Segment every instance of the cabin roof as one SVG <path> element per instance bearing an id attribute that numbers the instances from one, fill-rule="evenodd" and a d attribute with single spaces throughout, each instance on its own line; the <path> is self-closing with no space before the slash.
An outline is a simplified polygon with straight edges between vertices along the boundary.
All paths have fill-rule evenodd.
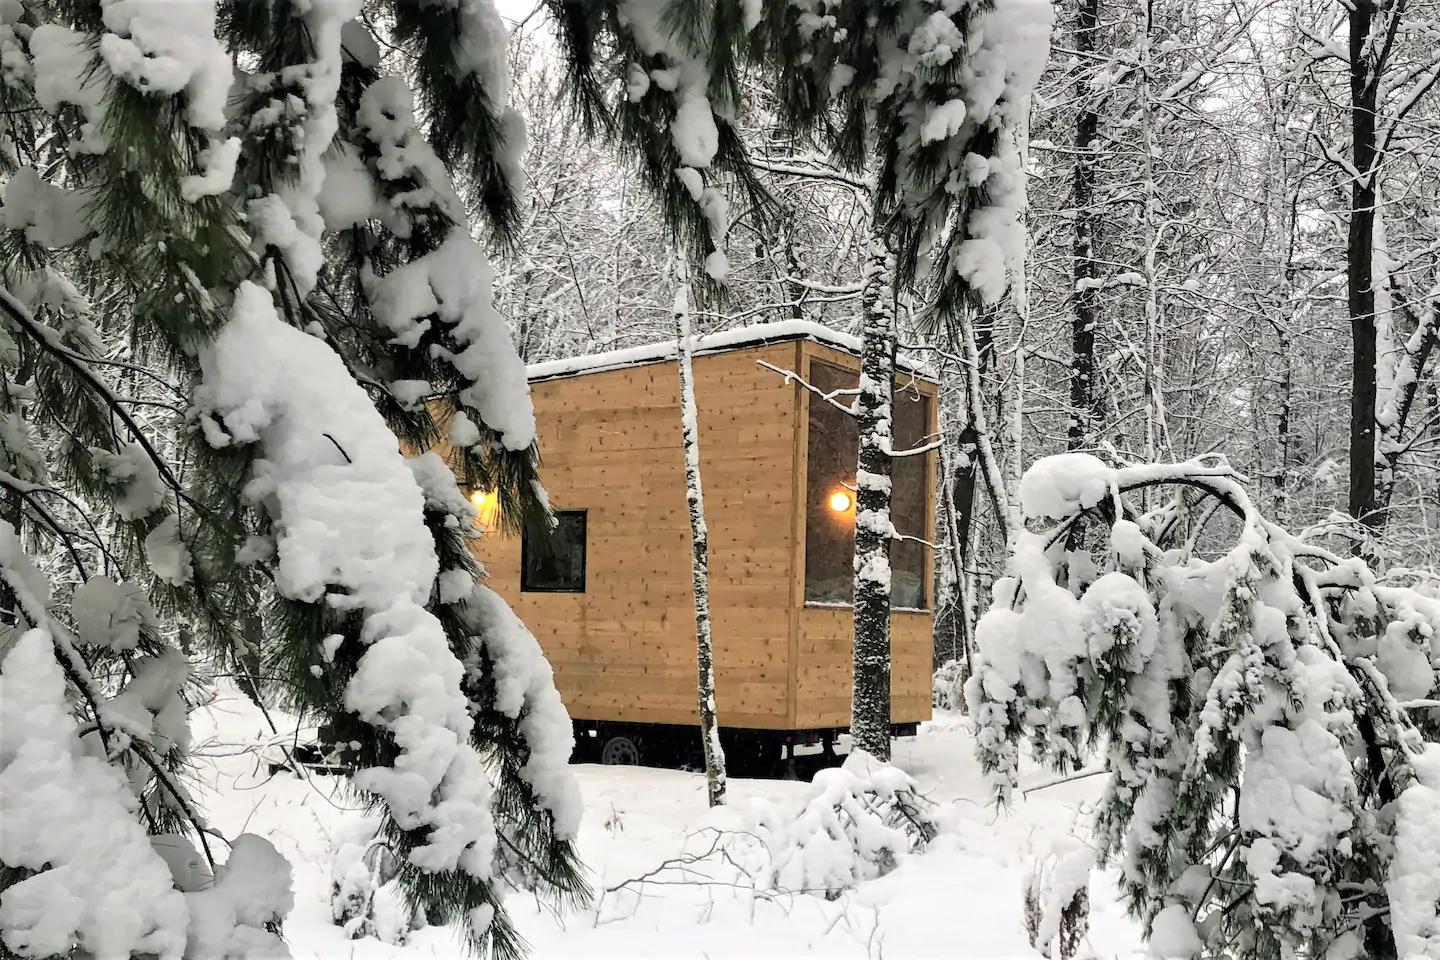
<path id="1" fill-rule="evenodd" d="M 861 351 L 861 338 L 806 320 L 788 320 L 747 326 L 696 337 L 692 355 L 698 356 L 789 341 L 809 340 L 858 357 Z M 670 340 L 637 347 L 532 364 L 527 367 L 528 381 L 535 382 L 673 360 L 678 356 L 678 340 Z M 897 357 L 897 367 L 928 381 L 935 382 L 923 364 Z"/>

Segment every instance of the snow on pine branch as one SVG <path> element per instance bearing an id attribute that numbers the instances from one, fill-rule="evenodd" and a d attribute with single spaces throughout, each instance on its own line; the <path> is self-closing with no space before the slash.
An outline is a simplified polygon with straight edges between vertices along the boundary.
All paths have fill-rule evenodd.
<path id="1" fill-rule="evenodd" d="M 388 196 L 375 198 L 371 210 L 353 210 L 354 200 L 343 201 L 328 193 L 326 205 L 336 220 L 357 220 L 373 215 L 399 236 L 409 236 L 415 221 L 435 212 L 452 223 L 449 233 L 437 248 L 380 276 L 368 264 L 362 272 L 363 286 L 375 317 L 399 345 L 415 348 L 430 330 L 432 316 L 445 325 L 460 349 L 453 352 L 434 345 L 430 353 L 453 368 L 464 384 L 459 393 L 460 403 L 475 410 L 484 424 L 499 435 L 506 450 L 524 451 L 535 442 L 534 416 L 524 364 L 518 356 L 503 317 L 495 310 L 492 299 L 495 271 L 481 246 L 466 233 L 465 210 L 442 164 L 415 124 L 413 99 L 407 86 L 395 78 L 382 78 L 365 89 L 357 119 L 368 150 L 374 152 L 373 169 Z M 345 166 L 345 183 L 359 184 L 359 196 L 375 196 L 374 184 L 364 170 Z M 465 446 L 482 440 L 477 432 Z M 343 169 L 332 160 L 331 172 Z"/>
<path id="2" fill-rule="evenodd" d="M 976 124 L 988 124 L 1000 131 L 994 156 L 987 158 L 967 152 L 949 177 L 985 190 L 985 200 L 969 213 L 964 229 L 965 239 L 952 249 L 950 265 L 989 305 L 1000 300 L 1013 279 L 1023 276 L 1027 235 L 1021 218 L 1026 205 L 1026 178 L 1022 150 L 1028 127 L 1031 95 L 1049 58 L 1049 39 L 1054 20 L 1053 6 L 1043 0 L 1012 0 L 990 6 L 978 19 L 978 48 L 968 57 L 961 99 L 928 104 L 919 140 L 945 140 Z M 921 42 L 921 57 L 941 63 L 961 51 L 945 53 L 954 39 L 954 26 L 938 12 L 925 25 L 940 28 Z"/>
<path id="3" fill-rule="evenodd" d="M 251 956 L 288 957 L 284 943 L 269 929 L 288 914 L 293 904 L 290 867 L 266 839 L 243 834 L 230 843 L 230 858 L 213 871 L 185 835 L 147 835 L 138 814 L 154 825 L 160 807 L 178 810 L 195 830 L 207 830 L 184 789 L 159 759 L 182 760 L 188 749 L 187 707 L 179 689 L 189 673 L 189 661 L 174 648 L 130 662 L 131 679 L 117 696 L 107 698 L 62 625 L 48 616 L 49 588 L 8 524 L 0 523 L 0 577 L 16 591 L 32 628 L 0 635 L 0 865 L 13 871 L 0 893 L 0 942 L 20 956 L 66 956 L 77 945 L 91 957 L 202 957 L 233 960 Z M 149 618 L 148 602 L 131 586 L 96 577 L 80 586 L 71 605 L 81 644 L 125 650 Z M 76 693 L 94 714 L 91 730 L 82 738 L 72 703 Z M 153 773 L 161 782 L 147 799 Z"/>
<path id="4" fill-rule="evenodd" d="M 301 124 L 303 132 L 293 180 L 276 192 L 251 201 L 246 209 L 258 242 L 283 251 L 301 297 L 313 291 L 326 258 L 321 243 L 326 224 L 318 204 L 326 175 L 325 155 L 339 127 L 335 100 L 341 84 L 342 53 L 341 38 L 343 25 L 359 14 L 362 0 L 308 0 L 304 5 L 308 35 L 314 58 L 312 62 L 297 67 L 304 98 Z"/>
<path id="5" fill-rule="evenodd" d="M 494 710 L 519 722 L 519 730 L 528 749 L 528 756 L 518 775 L 532 788 L 538 806 L 552 814 L 556 838 L 569 841 L 577 837 L 584 804 L 568 763 L 574 748 L 574 728 L 554 683 L 553 670 L 538 641 L 499 595 L 484 585 L 476 582 L 461 609 L 468 630 L 480 640 L 480 647 L 466 665 L 469 670 L 487 672 L 494 677 Z"/>
<path id="6" fill-rule="evenodd" d="M 432 314 L 451 326 L 451 332 L 463 349 L 445 356 L 467 383 L 459 392 L 459 401 L 477 412 L 484 423 L 498 434 L 506 450 L 525 451 L 535 442 L 535 420 L 525 366 L 518 356 L 503 318 L 494 308 L 491 297 L 495 273 L 479 244 L 460 230 L 454 230 L 438 249 L 379 278 L 371 277 L 366 287 L 376 317 L 401 338 L 411 332 L 419 339 Z"/>
<path id="7" fill-rule="evenodd" d="M 1252 929 L 1289 950 L 1350 950 L 1370 915 L 1390 915 L 1401 956 L 1439 931 L 1429 851 L 1434 849 L 1432 742 L 1440 738 L 1440 713 L 1428 706 L 1440 675 L 1440 603 L 1410 589 L 1381 585 L 1359 559 L 1338 557 L 1290 535 L 1257 513 L 1238 478 L 1218 459 L 1115 469 L 1081 453 L 1037 460 L 1018 488 L 1026 516 L 1062 521 L 1048 532 L 1021 531 L 1014 540 L 1006 576 L 994 584 L 994 604 L 976 626 L 977 664 L 965 691 L 975 719 L 978 755 L 1003 800 L 1014 787 L 1022 743 L 1061 772 L 1079 767 L 1097 743 L 1110 779 L 1096 822 L 1102 857 L 1120 859 L 1131 905 L 1177 957 Z M 1242 522 L 1233 546 L 1211 561 L 1191 555 L 1190 508 L 1183 498 L 1142 516 L 1125 501 L 1126 491 L 1172 483 L 1220 499 Z M 1418 854 L 1388 857 L 1383 851 L 1403 837 Z M 1398 795 L 1398 822 L 1380 815 Z"/>
<path id="8" fill-rule="evenodd" d="M 706 185 L 701 171 L 710 167 L 719 149 L 720 137 L 710 96 L 711 75 L 700 40 L 702 36 L 679 36 L 670 23 L 676 13 L 669 0 L 620 0 L 620 23 L 647 59 L 664 64 L 648 71 L 638 63 L 629 64 L 625 96 L 631 103 L 640 101 L 653 86 L 669 94 L 675 106 L 669 132 L 679 163 L 673 173 L 703 213 L 713 250 L 705 259 L 703 267 L 712 281 L 725 282 L 730 268 L 724 249 L 728 231 L 729 201 L 714 185 Z"/>
<path id="9" fill-rule="evenodd" d="M 442 624 L 424 608 L 439 570 L 434 545 L 423 518 L 424 497 L 382 417 L 328 345 L 279 321 L 269 294 L 249 282 L 238 289 L 232 318 L 200 359 L 204 379 L 197 393 L 206 437 L 213 446 L 256 443 L 259 455 L 246 494 L 269 513 L 276 533 L 276 588 L 287 598 L 359 611 L 365 617 L 360 640 L 366 647 L 345 690 L 345 706 L 364 721 L 391 733 L 400 752 L 392 767 L 360 770 L 354 784 L 384 799 L 401 830 L 430 829 L 426 841 L 411 852 L 411 863 L 427 872 L 460 869 L 481 880 L 489 878 L 496 833 L 488 806 L 490 787 L 479 757 L 469 743 L 471 719 L 460 687 L 464 669 L 450 649 Z"/>
<path id="10" fill-rule="evenodd" d="M 136 816 L 137 802 L 120 771 L 98 758 L 80 753 L 77 726 L 66 698 L 65 680 L 48 631 L 35 627 L 21 636 L 0 660 L 0 863 L 35 873 L 0 891 L 0 928 L 7 949 L 28 957 L 66 955 L 75 943 L 95 957 L 124 957 L 143 954 L 177 957 L 185 945 L 187 917 L 185 899 L 173 886 L 169 869 L 153 848 Z"/>

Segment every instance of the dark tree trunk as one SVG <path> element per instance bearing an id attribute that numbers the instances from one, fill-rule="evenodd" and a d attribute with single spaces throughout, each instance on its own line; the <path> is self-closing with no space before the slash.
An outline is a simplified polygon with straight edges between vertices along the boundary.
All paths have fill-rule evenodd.
<path id="1" fill-rule="evenodd" d="M 978 437 L 972 418 L 962 429 L 959 446 L 966 459 L 965 465 L 954 471 L 950 478 L 950 495 L 952 547 L 950 553 L 955 578 L 957 595 L 954 599 L 954 614 L 967 671 L 973 669 L 971 658 L 973 643 L 971 615 L 972 611 L 969 607 L 969 594 L 965 587 L 967 553 L 973 521 L 976 486 L 978 475 Z"/>
<path id="2" fill-rule="evenodd" d="M 1069 379 L 1072 412 L 1066 446 L 1073 451 L 1091 443 L 1095 422 L 1095 335 L 1098 322 L 1098 272 L 1094 250 L 1096 223 L 1094 204 L 1094 184 L 1098 122 L 1087 66 L 1094 52 L 1099 24 L 1099 0 L 1080 0 L 1075 33 L 1075 45 L 1082 67 L 1076 86 L 1077 109 L 1073 179 L 1073 203 L 1074 209 L 1072 357 Z"/>
<path id="3" fill-rule="evenodd" d="M 882 760 L 890 759 L 891 677 L 890 622 L 891 579 L 889 557 L 893 529 L 890 518 L 892 409 L 896 339 L 892 286 L 893 264 L 888 248 L 878 233 L 873 234 L 865 265 L 862 298 L 863 322 L 860 387 L 855 406 L 859 440 L 854 537 L 854 594 L 853 599 L 854 655 L 851 730 L 854 746 Z"/>
<path id="4" fill-rule="evenodd" d="M 1349 513 L 1367 526 L 1378 526 L 1380 517 L 1375 509 L 1376 401 L 1377 397 L 1376 360 L 1375 292 L 1372 283 L 1376 148 L 1376 62 L 1368 50 L 1376 8 L 1374 0 L 1354 0 L 1348 12 L 1353 166 L 1358 174 L 1352 183 L 1347 249 L 1348 308 L 1352 332 L 1352 381 L 1349 447 Z"/>
<path id="5" fill-rule="evenodd" d="M 1276 521 L 1284 527 L 1289 521 L 1289 496 L 1288 469 L 1292 439 L 1293 373 L 1293 356 L 1288 345 L 1282 340 L 1280 350 L 1283 356 L 1283 366 L 1277 430 L 1278 461 L 1273 478 L 1276 517 Z"/>

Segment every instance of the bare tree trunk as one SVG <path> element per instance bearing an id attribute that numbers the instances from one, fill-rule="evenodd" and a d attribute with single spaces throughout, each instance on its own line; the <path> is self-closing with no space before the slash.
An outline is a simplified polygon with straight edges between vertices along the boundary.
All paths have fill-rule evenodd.
<path id="1" fill-rule="evenodd" d="M 893 292 L 893 258 L 879 231 L 872 231 L 863 274 L 861 372 L 855 409 L 859 435 L 854 534 L 854 577 L 853 606 L 854 654 L 851 729 L 854 746 L 884 761 L 890 758 L 891 701 L 890 696 L 891 664 L 890 635 L 891 579 L 889 555 L 894 530 L 890 518 L 892 430 L 892 402 L 896 338 Z"/>
<path id="2" fill-rule="evenodd" d="M 960 331 L 967 404 L 975 443 L 975 455 L 1002 537 L 1008 548 L 1012 539 L 1023 526 L 1017 507 L 1008 496 L 1003 467 L 995 450 L 985 403 L 984 379 L 993 359 L 993 339 L 990 334 L 994 314 L 977 315 L 967 307 L 960 312 Z"/>
<path id="3" fill-rule="evenodd" d="M 976 475 L 973 428 L 966 405 L 964 392 L 956 378 L 961 374 L 949 360 L 941 363 L 939 378 L 942 383 L 957 385 L 942 390 L 940 397 L 940 425 L 947 441 L 939 448 L 939 476 L 937 486 L 936 531 L 943 531 L 944 549 L 937 552 L 935 559 L 936 575 L 942 589 L 937 591 L 933 629 L 934 645 L 933 667 L 937 670 L 948 661 L 959 661 L 969 665 L 971 648 L 970 587 L 965 563 L 972 517 Z"/>
<path id="4" fill-rule="evenodd" d="M 1094 207 L 1094 185 L 1098 123 L 1088 67 L 1094 53 L 1099 22 L 1099 0 L 1080 0 L 1075 35 L 1075 45 L 1081 68 L 1076 84 L 1077 109 L 1073 179 L 1074 226 L 1073 271 L 1072 361 L 1069 375 L 1071 416 L 1066 445 L 1071 450 L 1079 449 L 1092 442 L 1095 417 L 1095 335 L 1099 317 L 1099 280 L 1094 249 L 1097 216 Z"/>
<path id="5" fill-rule="evenodd" d="M 1352 386 L 1350 412 L 1348 508 L 1351 515 L 1367 525 L 1377 527 L 1380 519 L 1375 509 L 1375 426 L 1377 393 L 1376 360 L 1375 292 L 1373 286 L 1373 229 L 1375 212 L 1376 120 L 1377 78 L 1372 75 L 1378 65 L 1370 49 L 1376 0 L 1353 0 L 1348 10 L 1352 143 L 1352 161 L 1356 174 L 1352 182 L 1347 244 L 1347 294 L 1352 336 Z"/>
<path id="6" fill-rule="evenodd" d="M 1146 283 L 1144 378 L 1143 392 L 1146 410 L 1145 438 L 1147 462 L 1158 462 L 1162 457 L 1162 449 L 1170 446 L 1165 420 L 1163 386 L 1164 364 L 1164 346 L 1160 331 L 1157 261 L 1163 228 L 1160 217 L 1156 169 L 1156 122 L 1151 81 L 1151 35 L 1153 24 L 1153 0 L 1140 0 L 1138 91 L 1142 131 L 1143 173 L 1145 184 L 1144 218 L 1145 238 L 1143 274 Z M 1148 507 L 1152 491 L 1147 489 L 1142 496 L 1142 503 Z"/>
<path id="7" fill-rule="evenodd" d="M 724 805 L 726 789 L 725 757 L 719 740 L 714 689 L 713 654 L 708 589 L 708 544 L 702 492 L 698 442 L 698 419 L 695 399 L 692 362 L 693 346 L 688 297 L 688 276 L 682 259 L 679 268 L 673 309 L 677 333 L 679 380 L 686 479 L 686 495 L 692 539 L 692 576 L 697 648 L 697 693 L 709 806 Z"/>

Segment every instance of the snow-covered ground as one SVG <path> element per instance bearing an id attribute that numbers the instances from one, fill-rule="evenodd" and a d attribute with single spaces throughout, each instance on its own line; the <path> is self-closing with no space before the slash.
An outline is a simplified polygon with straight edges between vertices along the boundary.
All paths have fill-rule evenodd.
<path id="1" fill-rule="evenodd" d="M 1099 776 L 1043 789 L 999 813 L 990 807 L 968 734 L 958 718 L 942 717 L 896 745 L 895 760 L 941 808 L 948 829 L 923 852 L 903 859 L 898 869 L 831 902 L 810 894 L 767 894 L 761 874 L 763 848 L 757 843 L 731 843 L 738 866 L 713 855 L 685 865 L 676 858 L 701 856 L 715 845 L 717 831 L 746 831 L 763 804 L 798 811 L 812 787 L 799 781 L 731 780 L 729 809 L 707 811 L 703 775 L 651 768 L 576 766 L 586 808 L 579 843 L 598 897 L 588 911 L 559 917 L 524 895 L 512 895 L 508 908 L 537 957 L 912 957 L 1029 958 L 1039 955 L 1027 945 L 1022 916 L 1022 887 L 1032 856 L 1068 834 L 1101 788 Z M 266 836 L 293 862 L 297 903 L 285 929 L 295 959 L 463 957 L 458 941 L 446 929 L 420 929 L 404 947 L 369 939 L 350 941 L 330 920 L 328 897 L 332 839 L 361 816 L 328 778 L 298 779 L 286 772 L 269 777 L 258 747 L 274 738 L 257 710 L 238 694 L 222 685 L 214 702 L 196 712 L 195 757 L 212 823 L 228 837 L 244 831 Z M 1081 957 L 1136 958 L 1143 956 L 1137 928 L 1115 900 L 1112 876 L 1096 876 L 1091 885 L 1091 928 Z M 1022 786 L 1050 779 L 1034 770 Z"/>

